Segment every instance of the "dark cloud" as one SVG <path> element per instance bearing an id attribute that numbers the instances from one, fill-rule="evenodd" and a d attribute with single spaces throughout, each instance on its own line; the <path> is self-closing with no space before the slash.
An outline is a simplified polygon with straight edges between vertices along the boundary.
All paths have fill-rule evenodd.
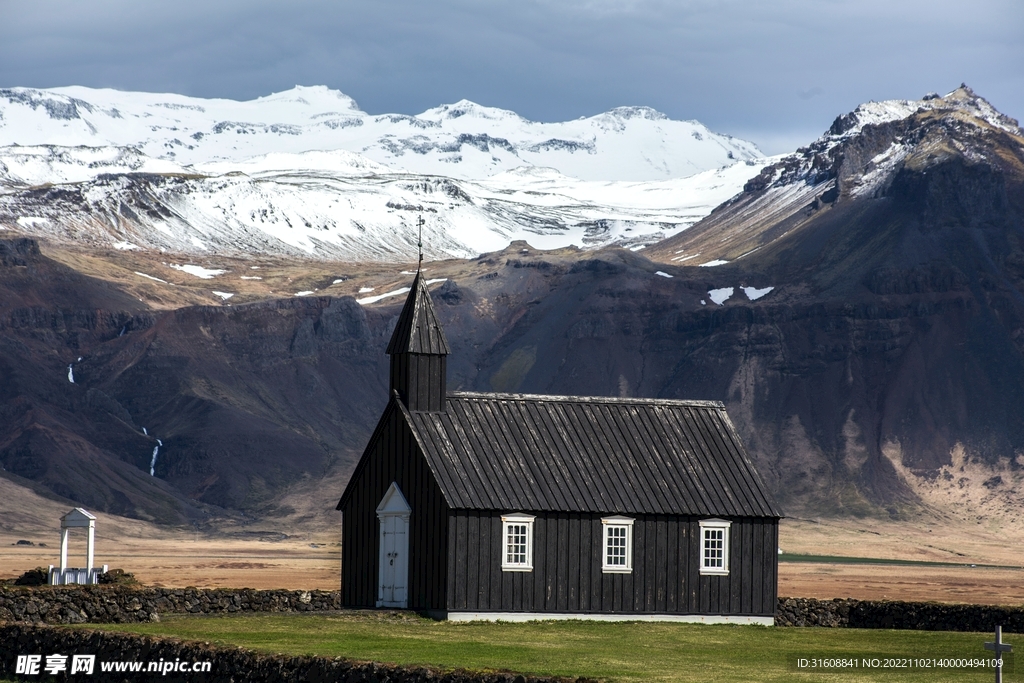
<path id="1" fill-rule="evenodd" d="M 325 84 L 346 92 L 368 111 L 413 113 L 462 98 L 511 109 L 535 120 L 560 120 L 593 114 L 622 104 L 648 104 L 676 118 L 697 118 L 715 130 L 753 139 L 769 152 L 788 151 L 791 140 L 807 141 L 828 127 L 834 117 L 869 99 L 918 98 L 930 91 L 946 92 L 964 81 L 1010 116 L 1024 116 L 1024 4 L 1016 0 L 775 0 L 396 0 L 196 1 L 152 3 L 125 0 L 0 2 L 4 39 L 0 44 L 0 85 L 46 87 L 72 84 L 247 99 L 299 85 Z"/>

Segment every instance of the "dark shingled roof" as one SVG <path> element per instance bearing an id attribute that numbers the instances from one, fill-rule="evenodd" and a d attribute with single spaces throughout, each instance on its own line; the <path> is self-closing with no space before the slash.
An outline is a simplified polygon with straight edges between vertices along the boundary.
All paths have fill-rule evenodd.
<path id="1" fill-rule="evenodd" d="M 417 272 L 409 295 L 401 312 L 397 324 L 386 351 L 388 355 L 406 353 L 448 355 L 450 351 L 445 335 L 435 313 L 431 299 L 420 272 Z"/>
<path id="2" fill-rule="evenodd" d="M 449 393 L 446 412 L 409 412 L 398 402 L 451 509 L 520 511 L 596 512 L 607 513 L 782 517 L 781 512 L 749 459 L 723 405 L 719 402 L 615 398 L 596 398 L 480 393 Z"/>

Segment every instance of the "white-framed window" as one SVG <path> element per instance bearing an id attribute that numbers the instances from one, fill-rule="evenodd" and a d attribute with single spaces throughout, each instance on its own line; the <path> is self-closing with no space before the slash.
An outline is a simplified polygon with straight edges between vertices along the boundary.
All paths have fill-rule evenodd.
<path id="1" fill-rule="evenodd" d="M 503 571 L 532 571 L 533 559 L 533 525 L 535 517 L 519 513 L 502 515 L 502 531 L 503 539 L 501 567 Z"/>
<path id="2" fill-rule="evenodd" d="M 602 517 L 603 534 L 602 571 L 606 573 L 630 573 L 632 569 L 632 534 L 634 519 L 620 516 Z"/>
<path id="3" fill-rule="evenodd" d="M 701 548 L 701 555 L 700 574 L 709 575 L 727 575 L 729 571 L 729 534 L 731 522 L 719 519 L 699 520 Z"/>

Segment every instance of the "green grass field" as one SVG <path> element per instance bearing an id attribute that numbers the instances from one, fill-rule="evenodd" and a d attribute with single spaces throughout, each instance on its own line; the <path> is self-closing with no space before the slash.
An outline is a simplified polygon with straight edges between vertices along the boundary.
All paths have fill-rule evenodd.
<path id="1" fill-rule="evenodd" d="M 992 669 L 972 672 L 938 668 L 906 670 L 852 668 L 829 673 L 796 669 L 796 658 L 870 658 L 943 658 L 986 657 L 982 642 L 992 639 L 992 634 L 941 632 L 691 625 L 660 623 L 539 622 L 522 624 L 437 622 L 405 614 L 367 612 L 332 615 L 255 615 L 216 617 L 167 616 L 161 623 L 100 626 L 104 629 L 235 645 L 271 653 L 305 654 L 404 664 L 431 665 L 445 669 L 508 670 L 540 675 L 587 676 L 611 682 L 705 681 L 994 681 Z M 1024 636 L 1009 635 L 1004 638 L 1018 650 L 1024 647 Z M 1024 681 L 1022 674 L 1006 672 L 1005 682 Z"/>

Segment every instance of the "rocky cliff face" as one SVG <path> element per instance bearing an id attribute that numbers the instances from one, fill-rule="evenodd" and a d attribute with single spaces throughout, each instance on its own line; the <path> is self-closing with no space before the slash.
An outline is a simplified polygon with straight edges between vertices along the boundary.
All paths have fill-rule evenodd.
<path id="1" fill-rule="evenodd" d="M 272 496 L 304 477 L 320 477 L 364 439 L 386 397 L 386 378 L 380 375 L 386 320 L 349 299 L 296 298 L 232 307 L 195 306 L 166 311 L 153 310 L 102 281 L 82 275 L 41 255 L 34 241 L 0 242 L 0 301 L 0 462 L 5 477 L 100 511 L 176 524 L 230 512 L 264 510 Z"/>
<path id="2" fill-rule="evenodd" d="M 716 399 L 725 401 L 753 457 L 790 514 L 898 514 L 926 504 L 967 504 L 971 510 L 1006 512 L 1005 502 L 1020 491 L 1024 373 L 1018 310 L 1007 294 L 983 289 L 937 268 L 872 280 L 857 297 L 813 297 L 808 282 L 784 282 L 747 271 L 657 265 L 627 250 L 538 252 L 519 243 L 502 252 L 437 267 L 449 280 L 433 286 L 433 297 L 450 341 L 449 388 L 491 391 Z M 174 521 L 226 514 L 285 514 L 273 502 L 287 488 L 350 469 L 387 399 L 386 342 L 403 297 L 364 307 L 349 298 L 295 298 L 229 307 L 200 306 L 131 312 L 139 301 L 105 302 L 120 313 L 80 313 L 28 313 L 21 307 L 4 314 L 3 423 L 0 458 L 8 476 L 103 511 Z M 35 256 L 37 273 L 46 268 L 47 257 Z"/>

